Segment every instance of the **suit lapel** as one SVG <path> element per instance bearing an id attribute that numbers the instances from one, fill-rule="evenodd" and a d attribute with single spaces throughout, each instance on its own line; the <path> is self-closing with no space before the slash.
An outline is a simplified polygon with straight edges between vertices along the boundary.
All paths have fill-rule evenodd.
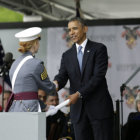
<path id="1" fill-rule="evenodd" d="M 88 39 L 88 41 L 85 48 L 84 53 L 82 64 L 82 75 L 83 73 L 83 72 L 85 68 L 89 55 L 91 50 L 89 49 L 91 48 L 90 45 L 90 41 Z"/>

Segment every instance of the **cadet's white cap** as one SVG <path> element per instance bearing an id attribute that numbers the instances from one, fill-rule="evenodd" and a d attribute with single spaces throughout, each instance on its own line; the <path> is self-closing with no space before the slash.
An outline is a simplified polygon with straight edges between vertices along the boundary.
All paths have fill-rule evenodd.
<path id="1" fill-rule="evenodd" d="M 33 27 L 26 29 L 15 34 L 15 37 L 19 39 L 20 42 L 24 42 L 34 40 L 40 37 L 40 34 L 42 30 L 40 27 Z"/>

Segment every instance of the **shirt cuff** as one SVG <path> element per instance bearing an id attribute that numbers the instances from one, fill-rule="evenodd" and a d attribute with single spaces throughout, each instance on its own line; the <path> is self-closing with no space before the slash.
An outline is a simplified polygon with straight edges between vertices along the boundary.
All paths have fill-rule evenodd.
<path id="1" fill-rule="evenodd" d="M 82 98 L 82 96 L 80 92 L 78 91 L 76 92 L 79 94 L 79 98 Z"/>

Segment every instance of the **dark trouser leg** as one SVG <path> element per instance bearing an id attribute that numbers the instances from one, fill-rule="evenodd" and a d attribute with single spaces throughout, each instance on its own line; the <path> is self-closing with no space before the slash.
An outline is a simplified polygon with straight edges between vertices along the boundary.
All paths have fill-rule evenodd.
<path id="1" fill-rule="evenodd" d="M 92 129 L 89 121 L 88 118 L 84 112 L 81 116 L 81 117 L 78 123 L 72 125 L 74 126 L 75 140 L 93 140 L 93 138 Z"/>
<path id="2" fill-rule="evenodd" d="M 113 118 L 106 118 L 108 119 L 96 120 L 95 120 L 91 122 L 92 126 L 93 130 L 92 128 L 94 135 L 94 140 L 113 140 Z"/>

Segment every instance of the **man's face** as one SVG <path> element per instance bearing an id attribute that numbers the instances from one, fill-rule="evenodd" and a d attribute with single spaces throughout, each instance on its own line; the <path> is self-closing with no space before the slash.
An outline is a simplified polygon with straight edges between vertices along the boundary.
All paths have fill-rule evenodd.
<path id="1" fill-rule="evenodd" d="M 79 45 L 83 43 L 82 42 L 86 39 L 86 33 L 88 28 L 86 27 L 88 26 L 84 26 L 78 21 L 72 21 L 68 23 L 68 29 L 69 35 L 71 39 L 74 43 L 78 43 Z"/>
<path id="2" fill-rule="evenodd" d="M 45 91 L 41 90 L 38 90 L 38 98 L 45 103 L 46 103 L 46 95 Z"/>
<path id="3" fill-rule="evenodd" d="M 52 105 L 56 106 L 60 103 L 59 102 L 58 96 L 48 96 L 46 102 L 47 105 Z"/>

